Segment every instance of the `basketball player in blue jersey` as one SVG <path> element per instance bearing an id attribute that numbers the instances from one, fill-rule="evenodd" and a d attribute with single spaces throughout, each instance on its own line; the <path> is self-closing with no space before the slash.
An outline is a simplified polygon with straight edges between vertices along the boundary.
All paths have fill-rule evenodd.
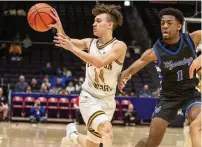
<path id="1" fill-rule="evenodd" d="M 149 136 L 147 139 L 143 139 L 139 141 L 136 147 L 155 147 L 159 146 L 164 136 L 167 126 L 175 117 L 179 109 L 182 109 L 185 115 L 188 119 L 190 124 L 190 134 L 192 143 L 192 147 L 200 147 L 201 125 L 200 115 L 201 109 L 201 93 L 195 89 L 198 84 L 198 80 L 195 71 L 193 74 L 193 68 L 198 60 L 202 57 L 196 58 L 196 53 L 195 49 L 201 41 L 201 30 L 188 34 L 181 33 L 184 17 L 181 11 L 171 8 L 166 8 L 160 11 L 162 38 L 158 39 L 153 48 L 146 50 L 140 58 L 132 64 L 129 68 L 122 72 L 120 77 L 118 86 L 121 91 L 124 88 L 127 81 L 128 76 L 136 73 L 144 67 L 151 62 L 155 62 L 158 73 L 161 80 L 161 85 L 160 98 L 156 106 L 152 119 Z M 189 76 L 189 69 L 191 65 L 190 74 Z"/>
<path id="2" fill-rule="evenodd" d="M 86 76 L 84 84 L 82 86 L 82 91 L 80 95 L 79 104 L 82 116 L 87 126 L 87 136 L 80 134 L 77 130 L 75 124 L 72 123 L 66 126 L 66 135 L 62 141 L 61 147 L 66 147 L 70 144 L 78 144 L 82 147 L 100 147 L 98 146 L 111 147 L 112 145 L 112 140 L 113 134 L 112 125 L 110 122 L 113 116 L 116 107 L 115 98 L 116 89 L 118 77 L 119 77 L 122 69 L 122 64 L 124 61 L 127 48 L 124 42 L 120 41 L 113 37 L 113 31 L 116 27 L 121 25 L 123 19 L 122 15 L 119 10 L 120 6 L 100 4 L 97 4 L 92 11 L 92 13 L 95 17 L 93 25 L 93 34 L 99 38 L 93 39 L 89 38 L 78 40 L 80 39 L 73 39 L 69 37 L 64 33 L 60 20 L 56 11 L 54 9 L 51 15 L 56 21 L 56 24 L 51 25 L 50 27 L 56 27 L 58 31 L 57 35 L 54 39 L 55 45 L 63 48 L 70 51 L 87 63 L 86 66 Z M 82 50 L 87 50 L 87 53 Z"/>

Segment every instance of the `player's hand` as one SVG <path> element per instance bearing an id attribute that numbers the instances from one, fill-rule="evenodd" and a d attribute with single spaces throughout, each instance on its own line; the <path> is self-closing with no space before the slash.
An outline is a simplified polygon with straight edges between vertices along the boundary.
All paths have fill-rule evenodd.
<path id="1" fill-rule="evenodd" d="M 201 66 L 201 55 L 194 60 L 193 61 L 189 69 L 189 73 L 191 79 L 192 77 L 193 79 L 194 71 L 199 69 Z"/>
<path id="2" fill-rule="evenodd" d="M 51 13 L 49 15 L 54 19 L 56 23 L 55 24 L 51 24 L 47 26 L 51 28 L 62 29 L 62 25 L 58 14 L 56 10 L 55 9 L 51 9 Z"/>
<path id="3" fill-rule="evenodd" d="M 54 36 L 54 40 L 53 41 L 55 44 L 55 46 L 61 47 L 68 50 L 71 50 L 74 46 L 71 42 L 69 37 L 60 33 L 57 33 L 57 36 Z"/>
<path id="4" fill-rule="evenodd" d="M 118 87 L 121 93 L 122 91 L 123 93 L 123 89 L 127 83 L 128 80 L 131 79 L 131 74 L 130 74 L 127 76 L 125 76 L 123 72 L 122 73 L 119 78 L 118 81 Z"/>

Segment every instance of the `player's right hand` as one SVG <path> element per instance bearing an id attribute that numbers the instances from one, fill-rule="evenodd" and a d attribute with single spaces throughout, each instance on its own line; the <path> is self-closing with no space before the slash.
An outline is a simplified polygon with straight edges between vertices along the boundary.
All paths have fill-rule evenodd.
<path id="1" fill-rule="evenodd" d="M 128 80 L 131 79 L 131 74 L 127 75 L 129 76 L 124 76 L 124 73 L 122 72 L 118 80 L 118 87 L 121 93 L 122 91 L 123 93 L 123 89 L 127 83 Z"/>
<path id="2" fill-rule="evenodd" d="M 56 10 L 53 8 L 52 10 L 51 8 L 51 13 L 49 15 L 55 20 L 55 24 L 51 24 L 47 26 L 51 28 L 62 29 L 62 25 L 58 14 Z"/>

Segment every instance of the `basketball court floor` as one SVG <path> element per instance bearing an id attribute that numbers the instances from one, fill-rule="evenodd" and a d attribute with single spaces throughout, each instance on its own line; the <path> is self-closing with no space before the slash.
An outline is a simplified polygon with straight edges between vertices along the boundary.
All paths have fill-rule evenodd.
<path id="1" fill-rule="evenodd" d="M 61 139 L 65 134 L 65 130 L 66 124 L 42 124 L 20 123 L 6 123 L 0 122 L 0 147 L 60 147 L 60 143 Z M 114 126 L 114 136 L 113 147 L 135 147 L 135 145 L 138 141 L 140 139 L 148 136 L 149 127 L 147 126 L 134 126 L 130 127 L 118 126 Z M 168 128 L 166 134 L 162 143 L 159 147 L 183 147 L 183 129 L 181 128 Z M 85 133 L 86 130 L 84 125 L 78 125 L 78 129 L 81 133 Z"/>

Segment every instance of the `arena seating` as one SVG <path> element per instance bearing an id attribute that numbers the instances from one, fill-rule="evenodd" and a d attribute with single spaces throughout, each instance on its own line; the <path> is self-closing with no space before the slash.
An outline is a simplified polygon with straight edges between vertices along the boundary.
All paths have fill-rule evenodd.
<path id="1" fill-rule="evenodd" d="M 61 97 L 60 99 L 59 97 L 59 105 L 58 103 L 59 107 L 59 118 L 69 118 L 69 111 L 70 107 L 69 100 L 66 98 Z"/>
<path id="2" fill-rule="evenodd" d="M 12 104 L 16 104 L 13 102 L 16 101 L 16 96 L 21 103 L 20 105 L 20 109 L 22 113 L 25 108 L 25 105 L 24 105 L 26 97 L 31 97 L 37 100 L 37 99 L 41 101 L 42 105 L 47 106 L 48 119 L 52 121 L 69 121 L 69 122 L 73 121 L 74 118 L 75 120 L 74 106 L 75 98 L 79 95 L 54 95 L 38 93 L 29 94 L 25 93 L 12 92 L 11 96 L 12 100 Z M 116 105 L 116 111 L 113 120 L 117 120 L 122 122 L 122 118 L 125 111 L 127 106 L 128 108 L 128 104 L 133 103 L 134 107 L 137 112 L 137 117 L 139 120 L 144 119 L 150 119 L 155 108 L 156 103 L 158 99 L 156 98 L 142 98 L 126 97 L 128 98 L 122 97 L 116 97 L 116 103 L 120 105 Z M 19 115 L 17 116 L 13 114 L 12 116 L 12 120 L 17 120 L 20 116 L 21 120 L 27 120 L 27 116 L 23 117 Z M 13 108 L 12 113 L 17 112 L 15 107 L 15 110 L 14 108 L 15 105 L 11 107 Z M 43 102 L 45 103 L 43 105 L 42 101 Z M 50 116 L 49 114 L 50 111 Z"/>
<path id="3" fill-rule="evenodd" d="M 20 116 L 20 118 L 23 111 L 24 105 L 23 98 L 19 96 L 15 96 L 14 98 L 13 96 L 12 103 L 12 115 L 15 116 Z"/>
<path id="4" fill-rule="evenodd" d="M 58 99 L 54 97 L 50 97 L 48 100 L 48 108 L 47 106 L 48 113 L 48 117 L 50 117 L 57 118 L 58 116 L 58 112 L 59 108 L 58 110 L 59 106 L 58 108 L 59 102 L 58 104 Z"/>
<path id="5" fill-rule="evenodd" d="M 34 106 L 35 100 L 33 97 L 29 96 L 27 96 L 26 98 L 25 96 L 24 103 L 24 112 L 25 116 L 29 116 L 30 109 Z"/>

